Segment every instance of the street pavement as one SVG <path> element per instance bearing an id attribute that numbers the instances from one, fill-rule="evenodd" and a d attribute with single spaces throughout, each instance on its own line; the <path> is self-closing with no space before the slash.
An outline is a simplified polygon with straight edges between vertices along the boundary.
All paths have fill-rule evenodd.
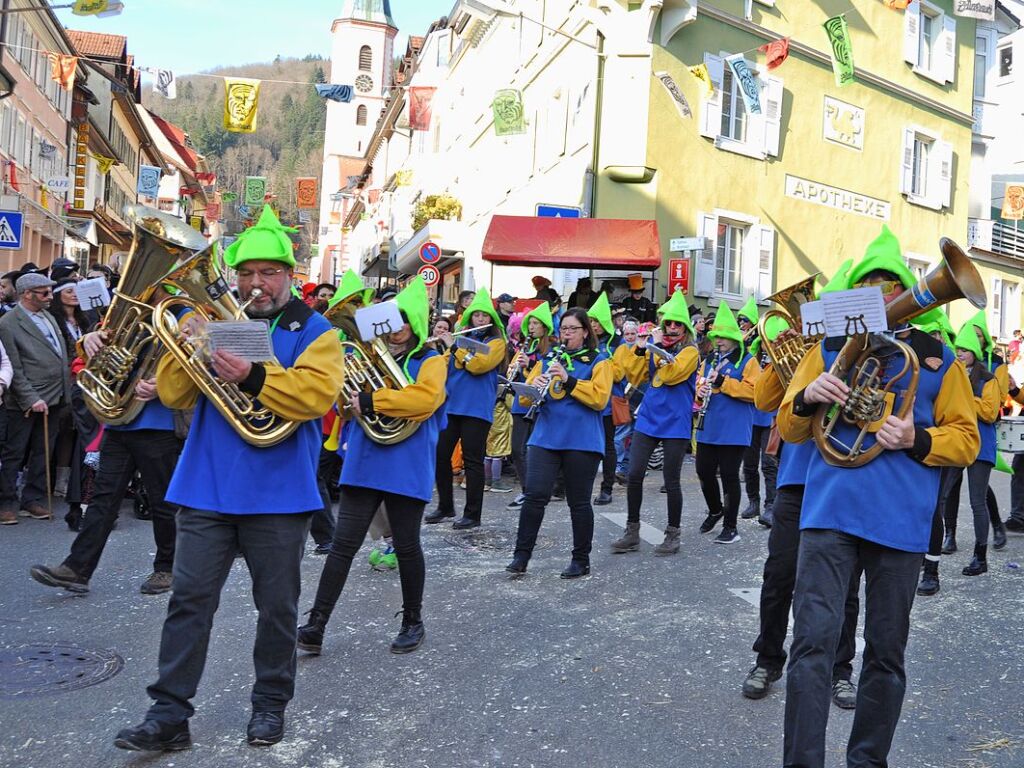
<path id="1" fill-rule="evenodd" d="M 85 597 L 39 586 L 27 576 L 32 563 L 59 564 L 73 539 L 62 522 L 25 521 L 0 530 L 0 653 L 31 644 L 115 651 L 125 662 L 121 672 L 91 687 L 15 698 L 2 696 L 11 665 L 0 665 L 0 768 L 154 767 L 198 768 L 322 766 L 326 768 L 619 766 L 739 768 L 781 765 L 784 678 L 763 701 L 747 701 L 740 694 L 758 624 L 757 598 L 768 533 L 755 521 L 740 521 L 741 541 L 722 547 L 696 532 L 705 512 L 691 463 L 685 465 L 682 551 L 675 557 L 655 558 L 651 550 L 665 524 L 660 473 L 651 473 L 645 488 L 645 541 L 639 554 L 610 555 L 607 544 L 620 534 L 626 490 L 617 487 L 613 505 L 598 509 L 591 576 L 574 582 L 557 578 L 569 560 L 570 530 L 565 503 L 552 502 L 527 576 L 513 581 L 505 574 L 518 514 L 504 508 L 512 495 L 486 493 L 484 528 L 467 538 L 442 525 L 424 527 L 428 583 L 423 607 L 428 636 L 421 650 L 403 657 L 390 654 L 387 646 L 399 627 L 400 593 L 397 574 L 371 571 L 362 550 L 329 628 L 322 657 L 300 656 L 296 697 L 288 709 L 287 739 L 273 748 L 253 749 L 244 743 L 252 675 L 251 649 L 256 617 L 244 562 L 237 560 L 223 594 L 192 724 L 193 750 L 154 757 L 120 751 L 111 744 L 117 729 L 140 722 L 148 703 L 144 687 L 154 679 L 158 642 L 168 596 L 144 597 L 137 588 L 150 569 L 153 547 L 149 524 L 134 519 L 127 505 Z M 1023 766 L 1021 593 L 1024 581 L 1024 537 L 1012 537 L 1006 550 L 990 553 L 990 573 L 973 579 L 959 575 L 970 556 L 971 524 L 964 491 L 958 531 L 962 552 L 943 560 L 941 593 L 915 602 L 908 654 L 908 692 L 889 762 L 894 766 L 973 768 Z M 853 715 L 833 707 L 828 734 L 829 766 L 845 765 L 844 750 Z M 306 555 L 301 612 L 311 604 L 323 558 Z M 1009 496 L 1007 476 L 996 473 L 993 482 L 1005 515 Z M 880 489 L 864 489 L 896 514 L 900 506 Z"/>

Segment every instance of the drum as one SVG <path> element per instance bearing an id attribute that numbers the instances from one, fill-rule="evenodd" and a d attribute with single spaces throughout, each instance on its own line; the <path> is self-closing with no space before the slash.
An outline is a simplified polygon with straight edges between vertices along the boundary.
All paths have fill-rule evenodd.
<path id="1" fill-rule="evenodd" d="M 1002 418 L 996 425 L 998 451 L 1009 453 L 1024 453 L 1024 417 Z"/>

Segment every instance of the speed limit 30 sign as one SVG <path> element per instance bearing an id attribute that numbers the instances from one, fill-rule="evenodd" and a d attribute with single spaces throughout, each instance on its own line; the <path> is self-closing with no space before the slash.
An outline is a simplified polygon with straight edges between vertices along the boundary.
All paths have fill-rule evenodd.
<path id="1" fill-rule="evenodd" d="M 425 264 L 418 270 L 418 274 L 423 280 L 427 287 L 432 287 L 438 284 L 441 276 L 439 270 L 434 266 L 429 264 Z"/>

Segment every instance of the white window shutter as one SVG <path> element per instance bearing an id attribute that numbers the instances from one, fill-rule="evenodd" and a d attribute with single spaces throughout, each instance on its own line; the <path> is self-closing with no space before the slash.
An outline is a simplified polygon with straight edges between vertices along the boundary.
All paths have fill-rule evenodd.
<path id="1" fill-rule="evenodd" d="M 1000 332 L 1002 311 L 1001 303 L 1002 293 L 1002 282 L 1000 278 L 992 278 L 992 288 L 990 310 L 989 325 L 993 336 L 998 337 Z"/>
<path id="2" fill-rule="evenodd" d="M 714 87 L 714 95 L 710 98 L 705 97 L 702 102 L 701 127 L 701 135 L 712 139 L 718 136 L 721 130 L 722 90 L 722 85 L 724 77 L 724 63 L 720 57 L 705 53 L 705 62 Z M 703 84 L 699 87 L 703 89 Z"/>
<path id="3" fill-rule="evenodd" d="M 954 181 L 952 169 L 953 159 L 953 148 L 951 143 L 939 140 L 935 142 L 933 147 L 934 171 L 932 178 L 938 178 L 937 187 L 932 195 L 932 190 L 929 190 L 929 196 L 934 198 L 938 206 L 946 208 L 950 207 Z"/>
<path id="4" fill-rule="evenodd" d="M 918 65 L 919 55 L 920 15 L 920 4 L 915 0 L 907 6 L 904 12 L 904 55 L 905 61 L 914 66 Z"/>
<path id="5" fill-rule="evenodd" d="M 939 59 L 936 75 L 941 82 L 950 83 L 954 82 L 956 73 L 956 53 L 957 49 L 956 38 L 956 19 L 949 15 L 942 15 L 942 29 L 940 43 L 938 47 Z"/>
<path id="6" fill-rule="evenodd" d="M 694 296 L 710 297 L 713 295 L 715 282 L 715 262 L 717 226 L 717 217 L 711 214 L 698 213 L 698 236 L 705 238 L 705 248 L 695 254 L 694 275 Z"/>
<path id="7" fill-rule="evenodd" d="M 904 128 L 901 156 L 900 192 L 903 194 L 911 194 L 913 187 L 913 159 L 915 136 L 915 131 L 911 128 Z"/>
<path id="8" fill-rule="evenodd" d="M 775 229 L 769 226 L 759 225 L 753 229 L 757 230 L 758 258 L 757 265 L 757 284 L 755 293 L 758 301 L 763 302 L 772 292 L 775 251 Z"/>
<path id="9" fill-rule="evenodd" d="M 765 138 L 764 145 L 765 153 L 770 156 L 777 157 L 779 153 L 780 137 L 783 101 L 783 81 L 775 77 L 766 77 L 765 82 L 765 87 L 762 92 L 764 97 Z"/>

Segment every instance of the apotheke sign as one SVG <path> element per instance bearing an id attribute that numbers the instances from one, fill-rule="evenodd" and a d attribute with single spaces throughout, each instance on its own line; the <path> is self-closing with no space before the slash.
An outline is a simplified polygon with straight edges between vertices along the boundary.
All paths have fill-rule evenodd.
<path id="1" fill-rule="evenodd" d="M 785 195 L 799 200 L 882 221 L 888 221 L 891 216 L 891 203 L 858 193 L 834 187 L 818 182 L 786 174 L 785 183 Z"/>

